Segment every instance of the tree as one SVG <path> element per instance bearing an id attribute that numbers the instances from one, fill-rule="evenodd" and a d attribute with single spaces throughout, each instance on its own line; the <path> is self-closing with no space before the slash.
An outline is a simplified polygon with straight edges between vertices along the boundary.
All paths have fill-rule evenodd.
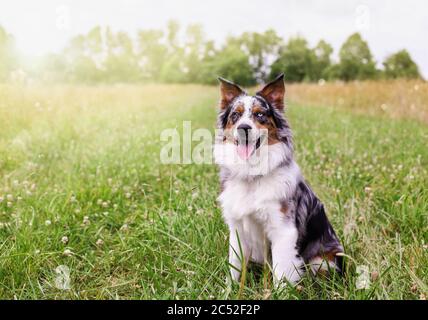
<path id="1" fill-rule="evenodd" d="M 100 67 L 105 75 L 104 77 L 104 81 L 111 82 L 134 82 L 141 79 L 141 70 L 138 63 L 138 58 L 134 51 L 134 46 L 132 41 L 128 35 L 124 32 L 113 33 L 108 28 L 106 34 L 107 39 L 106 43 L 107 47 L 107 56 L 101 61 L 101 65 Z"/>
<path id="2" fill-rule="evenodd" d="M 256 80 L 253 75 L 253 66 L 249 63 L 247 54 L 243 52 L 240 48 L 235 45 L 225 45 L 222 49 L 218 51 L 213 55 L 206 58 L 201 71 L 201 79 L 203 83 L 214 84 L 219 76 L 240 84 L 244 86 L 251 86 L 256 84 Z"/>
<path id="3" fill-rule="evenodd" d="M 262 33 L 254 32 L 245 32 L 240 37 L 228 37 L 227 44 L 239 48 L 248 56 L 249 62 L 253 69 L 252 73 L 256 80 L 260 82 L 266 79 L 267 75 L 269 74 L 271 62 L 276 59 L 282 44 L 282 40 L 274 30 L 270 29 Z"/>
<path id="4" fill-rule="evenodd" d="M 342 46 L 339 53 L 340 60 L 339 67 L 339 77 L 345 81 L 371 79 L 376 77 L 377 73 L 376 66 L 369 48 L 367 42 L 363 40 L 359 33 L 355 33 L 348 38 Z"/>
<path id="5" fill-rule="evenodd" d="M 186 82 L 197 83 L 203 82 L 203 79 L 201 79 L 201 73 L 202 65 L 204 60 L 204 56 L 206 52 L 205 48 L 206 44 L 204 38 L 203 27 L 199 24 L 189 25 L 186 29 L 186 40 L 184 46 L 184 69 L 186 73 Z"/>
<path id="6" fill-rule="evenodd" d="M 168 83 L 182 83 L 187 82 L 186 72 L 186 68 L 181 50 L 177 50 L 177 52 L 170 55 L 162 65 L 160 72 L 160 81 Z"/>
<path id="7" fill-rule="evenodd" d="M 86 34 L 77 36 L 72 39 L 64 52 L 67 74 L 67 78 L 72 81 L 77 81 L 94 83 L 101 82 L 124 82 L 137 81 L 142 79 L 141 70 L 138 59 L 134 47 L 134 43 L 128 35 L 124 32 L 113 33 L 109 28 L 103 29 L 99 27 L 95 27 Z"/>
<path id="8" fill-rule="evenodd" d="M 15 53 L 15 46 L 13 37 L 9 34 L 0 25 L 0 81 L 4 81 L 8 78 L 10 73 L 17 65 L 17 61 Z"/>
<path id="9" fill-rule="evenodd" d="M 160 71 L 164 62 L 167 58 L 167 54 L 168 54 L 166 45 L 163 42 L 164 37 L 164 33 L 160 30 L 142 30 L 138 32 L 137 43 L 137 54 L 138 64 L 141 69 L 141 79 L 147 80 L 158 81 L 160 78 Z"/>
<path id="10" fill-rule="evenodd" d="M 184 47 L 180 45 L 179 38 L 180 26 L 178 22 L 174 20 L 170 20 L 167 25 L 166 44 L 167 53 L 160 69 L 160 81 L 170 83 L 181 83 L 186 82 L 187 77 L 186 73 L 188 72 L 186 64 L 184 60 Z"/>
<path id="11" fill-rule="evenodd" d="M 170 51 L 174 51 L 179 47 L 178 38 L 178 34 L 180 29 L 180 25 L 177 21 L 173 20 L 169 20 L 167 26 L 167 44 L 169 48 Z"/>
<path id="12" fill-rule="evenodd" d="M 65 61 L 67 65 L 65 78 L 71 81 L 88 82 L 98 82 L 103 80 L 104 76 L 102 68 L 102 49 L 103 51 L 101 28 L 97 26 L 84 35 L 79 35 L 71 39 L 67 47 L 65 48 L 63 53 Z"/>
<path id="13" fill-rule="evenodd" d="M 331 69 L 331 55 L 333 51 L 332 46 L 323 40 L 320 40 L 316 46 L 316 47 L 312 49 L 312 56 L 313 60 L 310 77 L 312 80 L 316 81 L 320 79 L 327 79 L 330 77 L 329 73 Z"/>
<path id="14" fill-rule="evenodd" d="M 271 79 L 283 72 L 285 73 L 285 80 L 293 82 L 299 82 L 305 80 L 311 80 L 311 78 L 314 60 L 313 52 L 308 47 L 307 41 L 300 37 L 296 37 L 289 40 L 285 47 L 280 51 L 278 59 L 272 64 L 269 78 Z"/>
<path id="15" fill-rule="evenodd" d="M 403 49 L 394 54 L 390 55 L 383 63 L 384 67 L 384 74 L 386 78 L 419 78 L 421 77 L 419 72 L 418 67 L 411 57 L 408 51 Z"/>

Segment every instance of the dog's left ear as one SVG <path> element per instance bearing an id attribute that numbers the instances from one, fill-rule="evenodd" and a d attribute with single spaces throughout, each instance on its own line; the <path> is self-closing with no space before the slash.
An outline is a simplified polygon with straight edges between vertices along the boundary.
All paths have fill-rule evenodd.
<path id="1" fill-rule="evenodd" d="M 245 91 L 240 88 L 239 86 L 228 80 L 227 80 L 220 77 L 218 79 L 220 83 L 221 94 L 221 98 L 220 105 L 221 109 L 224 109 L 229 106 L 230 103 L 237 97 L 241 95 L 245 94 Z"/>
<path id="2" fill-rule="evenodd" d="M 272 105 L 273 107 L 282 111 L 284 108 L 284 96 L 285 92 L 284 79 L 284 74 L 282 73 L 274 80 L 265 85 L 261 90 L 255 94 L 262 97 Z"/>

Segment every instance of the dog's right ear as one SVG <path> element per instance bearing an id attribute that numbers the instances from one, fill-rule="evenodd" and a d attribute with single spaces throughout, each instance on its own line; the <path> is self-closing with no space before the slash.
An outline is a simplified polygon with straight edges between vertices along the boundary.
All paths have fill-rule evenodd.
<path id="1" fill-rule="evenodd" d="M 245 93 L 240 87 L 232 82 L 227 80 L 220 77 L 218 79 L 220 83 L 221 97 L 220 106 L 221 110 L 227 108 L 230 104 L 236 97 Z"/>
<path id="2" fill-rule="evenodd" d="M 284 96 L 285 92 L 284 79 L 284 74 L 280 74 L 277 78 L 267 84 L 259 91 L 255 94 L 261 96 L 271 104 L 275 108 L 282 111 L 284 108 Z"/>

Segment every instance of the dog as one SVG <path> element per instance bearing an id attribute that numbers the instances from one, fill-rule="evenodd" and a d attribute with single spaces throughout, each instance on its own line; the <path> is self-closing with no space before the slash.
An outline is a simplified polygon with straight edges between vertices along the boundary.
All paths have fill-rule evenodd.
<path id="1" fill-rule="evenodd" d="M 243 266 L 250 262 L 259 264 L 270 263 L 275 284 L 288 283 L 294 285 L 299 281 L 306 270 L 325 273 L 332 270 L 342 272 L 343 248 L 326 215 L 324 207 L 302 175 L 298 166 L 293 157 L 293 148 L 292 133 L 287 120 L 284 116 L 284 98 L 285 92 L 284 75 L 281 74 L 254 95 L 250 95 L 236 84 L 223 78 L 219 78 L 221 95 L 218 119 L 218 134 L 214 149 L 214 158 L 220 169 L 220 181 L 221 191 L 218 200 L 222 208 L 223 216 L 229 230 L 229 259 L 231 278 L 239 282 Z M 252 159 L 258 158 L 258 162 Z"/>

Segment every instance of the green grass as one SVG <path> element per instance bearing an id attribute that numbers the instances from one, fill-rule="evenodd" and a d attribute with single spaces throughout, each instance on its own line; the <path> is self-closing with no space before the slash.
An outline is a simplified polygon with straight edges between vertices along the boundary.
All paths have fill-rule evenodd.
<path id="1" fill-rule="evenodd" d="M 287 113 L 294 131 L 297 159 L 307 179 L 325 204 L 329 217 L 345 247 L 348 272 L 344 278 L 304 278 L 300 287 L 277 290 L 253 272 L 248 272 L 244 288 L 226 286 L 228 237 L 216 199 L 219 190 L 216 167 L 212 165 L 159 165 L 159 135 L 162 128 L 174 127 L 181 128 L 183 120 L 191 120 L 193 129 L 200 127 L 214 129 L 218 96 L 217 88 L 197 86 L 153 86 L 70 87 L 64 86 L 21 88 L 0 85 L 0 298 L 11 299 L 209 299 L 215 298 L 282 299 L 418 299 L 428 295 L 428 171 L 428 127 L 416 122 L 362 116 L 343 111 L 289 104 Z M 56 267 L 66 265 L 70 270 L 70 290 L 61 290 L 55 287 Z M 357 289 L 357 266 L 367 266 L 372 282 L 368 289 Z"/>

